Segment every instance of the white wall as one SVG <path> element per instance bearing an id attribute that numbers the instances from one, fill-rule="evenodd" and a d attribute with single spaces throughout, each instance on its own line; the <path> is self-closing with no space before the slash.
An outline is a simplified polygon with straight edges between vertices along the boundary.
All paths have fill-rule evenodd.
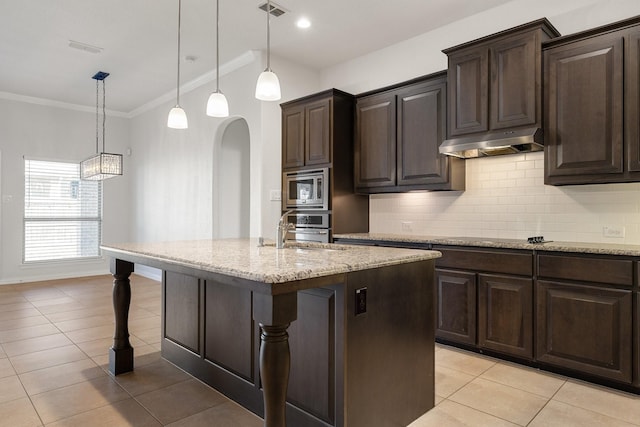
<path id="1" fill-rule="evenodd" d="M 77 276 L 108 272 L 108 264 L 106 259 L 78 262 L 41 263 L 22 265 L 24 194 L 24 157 L 79 162 L 95 152 L 95 113 L 77 111 L 16 101 L 0 99 L 0 151 L 2 155 L 0 170 L 2 174 L 1 239 L 0 283 L 10 283 Z M 109 180 L 104 183 L 103 237 L 104 242 L 122 241 L 128 237 L 129 227 L 128 217 L 124 215 L 129 209 L 130 194 L 126 176 L 132 168 L 130 159 L 125 156 L 124 161 L 125 176 Z M 106 151 L 124 153 L 129 144 L 129 124 L 127 119 L 108 116 L 106 122 Z"/>
<path id="2" fill-rule="evenodd" d="M 132 175 L 132 204 L 134 220 L 131 239 L 137 241 L 181 240 L 210 238 L 212 234 L 212 212 L 213 140 L 219 125 L 225 120 L 205 116 L 205 107 L 208 96 L 215 88 L 215 81 L 181 94 L 180 102 L 188 117 L 190 127 L 186 130 L 174 130 L 166 128 L 166 117 L 175 100 L 139 115 L 131 120 L 132 161 L 135 165 Z M 269 189 L 280 189 L 280 108 L 278 102 L 260 102 L 254 98 L 255 83 L 264 66 L 263 58 L 259 54 L 255 61 L 221 77 L 220 87 L 229 101 L 230 114 L 243 117 L 249 125 L 251 161 L 251 200 L 251 236 L 272 236 L 280 211 L 279 202 L 269 201 Z M 319 77 L 317 73 L 282 60 L 272 57 L 272 67 L 281 80 L 283 98 L 281 102 L 311 93 L 318 88 Z"/>
<path id="3" fill-rule="evenodd" d="M 466 191 L 379 195 L 370 197 L 370 232 L 451 236 L 492 237 L 521 239 L 540 234 L 551 240 L 640 244 L 640 183 L 556 187 L 543 185 L 543 153 L 466 160 Z M 436 30 L 322 71 L 322 87 L 335 87 L 356 94 L 445 69 L 448 61 L 440 50 L 546 16 L 563 35 L 591 28 L 640 14 L 640 1 L 636 0 L 515 0 L 506 4 Z M 625 238 L 603 237 L 603 227 L 624 227 Z"/>

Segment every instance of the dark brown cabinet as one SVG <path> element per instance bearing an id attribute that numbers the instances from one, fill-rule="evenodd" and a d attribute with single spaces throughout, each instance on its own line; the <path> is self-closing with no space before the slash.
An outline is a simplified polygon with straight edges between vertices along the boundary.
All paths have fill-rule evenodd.
<path id="1" fill-rule="evenodd" d="M 625 383 L 631 383 L 632 375 L 631 363 L 632 359 L 632 290 L 626 290 L 578 285 L 551 281 L 539 280 L 537 284 L 537 342 L 536 357 L 538 361 Z"/>
<path id="2" fill-rule="evenodd" d="M 399 192 L 421 189 L 444 190 L 464 190 L 464 163 L 458 159 L 451 159 L 438 153 L 438 148 L 446 136 L 446 78 L 443 72 L 397 86 L 358 97 L 356 106 L 355 181 L 356 191 L 363 193 Z"/>
<path id="3" fill-rule="evenodd" d="M 537 332 L 536 359 L 540 362 L 627 384 L 632 382 L 632 353 L 633 261 L 623 257 L 612 258 L 593 256 L 580 256 L 544 253 L 538 255 L 538 279 L 536 283 L 536 328 Z"/>
<path id="4" fill-rule="evenodd" d="M 533 253 L 526 251 L 509 251 L 496 249 L 458 248 L 435 246 L 444 256 L 436 261 L 436 291 L 437 295 L 436 328 L 436 337 L 444 341 L 468 345 L 530 360 L 533 358 Z"/>
<path id="5" fill-rule="evenodd" d="M 353 96 L 337 90 L 333 89 L 282 104 L 282 170 L 298 169 L 306 167 L 332 166 L 334 145 L 339 144 L 351 146 L 345 139 L 351 140 L 352 134 L 352 120 Z"/>
<path id="6" fill-rule="evenodd" d="M 638 181 L 640 177 L 640 141 L 638 131 L 638 110 L 639 50 L 640 19 L 637 18 L 575 35 L 554 40 L 544 46 L 545 80 L 545 184 L 556 185 Z"/>
<path id="7" fill-rule="evenodd" d="M 437 296 L 436 323 L 436 337 L 449 341 L 472 345 L 476 345 L 476 308 L 477 304 L 476 297 L 477 292 L 476 273 L 441 269 L 436 269 L 436 292 Z"/>
<path id="8" fill-rule="evenodd" d="M 541 59 L 542 42 L 559 35 L 556 29 L 544 18 L 512 29 L 444 50 L 448 57 L 448 85 L 449 137 L 504 131 L 515 128 L 526 127 L 542 127 L 541 101 L 542 63 Z"/>
<path id="9" fill-rule="evenodd" d="M 478 274 L 478 343 L 479 347 L 493 350 L 502 353 L 532 359 L 533 353 L 533 280 L 529 278 L 487 274 Z"/>

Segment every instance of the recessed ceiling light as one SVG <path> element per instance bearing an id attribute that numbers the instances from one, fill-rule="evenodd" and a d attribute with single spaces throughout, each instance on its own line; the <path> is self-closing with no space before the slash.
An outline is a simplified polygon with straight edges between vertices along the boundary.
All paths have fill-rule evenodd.
<path id="1" fill-rule="evenodd" d="M 311 26 L 311 22 L 306 17 L 302 17 L 298 19 L 296 23 L 297 27 L 303 29 L 309 28 Z"/>

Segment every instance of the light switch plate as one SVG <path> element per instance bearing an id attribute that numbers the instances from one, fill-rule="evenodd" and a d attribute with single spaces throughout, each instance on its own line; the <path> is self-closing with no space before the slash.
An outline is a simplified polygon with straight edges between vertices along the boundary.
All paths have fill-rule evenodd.
<path id="1" fill-rule="evenodd" d="M 281 201 L 281 190 L 270 190 L 270 201 Z"/>
<path id="2" fill-rule="evenodd" d="M 625 236 L 625 227 L 623 226 L 604 226 L 603 229 L 603 235 L 604 237 L 615 238 L 624 238 Z"/>

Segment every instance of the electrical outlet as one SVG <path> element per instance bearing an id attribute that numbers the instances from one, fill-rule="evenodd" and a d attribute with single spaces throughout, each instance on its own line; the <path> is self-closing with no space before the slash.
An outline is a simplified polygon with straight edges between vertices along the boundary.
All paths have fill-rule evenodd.
<path id="1" fill-rule="evenodd" d="M 615 238 L 624 238 L 625 236 L 625 227 L 623 226 L 604 226 L 603 229 L 603 235 L 604 237 Z"/>
<path id="2" fill-rule="evenodd" d="M 355 294 L 355 315 L 359 315 L 365 313 L 367 309 L 367 287 L 356 289 Z"/>
<path id="3" fill-rule="evenodd" d="M 281 190 L 270 190 L 270 200 L 273 201 L 281 201 Z"/>
<path id="4" fill-rule="evenodd" d="M 401 224 L 402 231 L 406 232 L 410 232 L 413 231 L 412 226 L 412 222 L 407 221 L 403 221 Z"/>

